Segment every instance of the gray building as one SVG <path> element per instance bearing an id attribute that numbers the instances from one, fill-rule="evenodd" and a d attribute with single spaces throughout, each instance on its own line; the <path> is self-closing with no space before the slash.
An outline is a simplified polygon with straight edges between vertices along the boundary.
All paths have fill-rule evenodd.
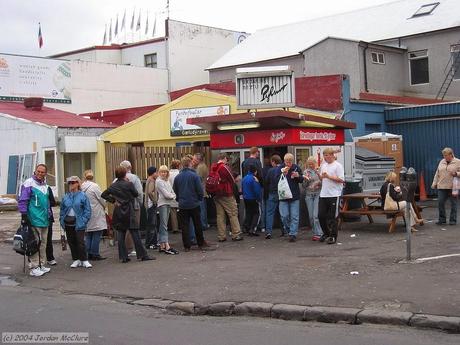
<path id="1" fill-rule="evenodd" d="M 296 76 L 316 76 L 334 74 L 348 74 L 350 78 L 350 90 L 352 99 L 361 99 L 370 94 L 413 97 L 456 99 L 460 98 L 460 6 L 460 1 L 456 0 L 403 0 L 360 10 L 257 31 L 243 42 L 228 52 L 208 68 L 211 83 L 234 80 L 236 68 L 254 66 L 289 65 L 294 71 Z"/>

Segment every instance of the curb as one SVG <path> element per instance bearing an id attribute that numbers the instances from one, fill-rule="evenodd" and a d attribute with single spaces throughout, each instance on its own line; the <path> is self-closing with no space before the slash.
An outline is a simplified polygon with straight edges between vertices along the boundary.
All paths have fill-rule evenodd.
<path id="1" fill-rule="evenodd" d="M 408 312 L 391 311 L 372 309 L 363 309 L 343 307 L 313 306 L 308 306 L 284 304 L 275 304 L 263 302 L 218 302 L 207 305 L 200 305 L 193 302 L 165 300 L 152 298 L 153 299 L 141 299 L 128 302 L 130 304 L 152 307 L 172 314 L 196 316 L 200 315 L 219 316 L 237 316 L 258 317 L 307 322 L 312 321 L 326 323 L 367 324 L 375 324 L 395 326 L 404 326 L 445 331 L 453 333 L 460 333 L 460 317 L 423 314 Z"/>

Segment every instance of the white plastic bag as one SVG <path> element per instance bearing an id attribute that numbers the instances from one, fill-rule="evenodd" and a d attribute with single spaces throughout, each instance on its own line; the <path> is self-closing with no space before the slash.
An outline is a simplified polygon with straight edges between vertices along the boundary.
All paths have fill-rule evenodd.
<path id="1" fill-rule="evenodd" d="M 460 185 L 460 178 L 458 177 L 454 177 L 453 179 L 453 183 L 452 194 L 453 196 L 457 196 L 459 195 Z"/>
<path id="2" fill-rule="evenodd" d="M 280 181 L 279 179 L 278 186 L 278 194 L 279 200 L 283 200 L 292 199 L 292 193 L 289 186 L 288 182 L 284 174 L 281 174 Z"/>

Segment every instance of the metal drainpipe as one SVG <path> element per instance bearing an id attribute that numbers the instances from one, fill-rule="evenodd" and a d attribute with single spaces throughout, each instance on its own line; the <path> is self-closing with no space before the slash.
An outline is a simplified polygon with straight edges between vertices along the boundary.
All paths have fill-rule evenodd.
<path id="1" fill-rule="evenodd" d="M 369 91 L 368 87 L 368 83 L 367 66 L 367 62 L 366 53 L 368 49 L 369 45 L 368 43 L 365 43 L 365 46 L 363 50 L 363 59 L 364 77 L 364 86 L 365 92 L 367 92 Z"/>

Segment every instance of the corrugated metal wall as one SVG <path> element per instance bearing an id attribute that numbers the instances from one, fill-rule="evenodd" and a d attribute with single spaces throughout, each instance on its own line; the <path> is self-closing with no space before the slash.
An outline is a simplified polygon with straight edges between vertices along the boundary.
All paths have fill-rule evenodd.
<path id="1" fill-rule="evenodd" d="M 460 102 L 426 106 L 413 107 L 385 110 L 385 118 L 387 122 L 387 129 L 390 133 L 403 135 L 404 159 L 404 164 L 415 168 L 418 173 L 423 172 L 425 183 L 428 195 L 437 193 L 430 188 L 435 171 L 439 162 L 442 158 L 441 150 L 445 147 L 451 147 L 455 152 L 457 157 L 460 156 Z"/>

